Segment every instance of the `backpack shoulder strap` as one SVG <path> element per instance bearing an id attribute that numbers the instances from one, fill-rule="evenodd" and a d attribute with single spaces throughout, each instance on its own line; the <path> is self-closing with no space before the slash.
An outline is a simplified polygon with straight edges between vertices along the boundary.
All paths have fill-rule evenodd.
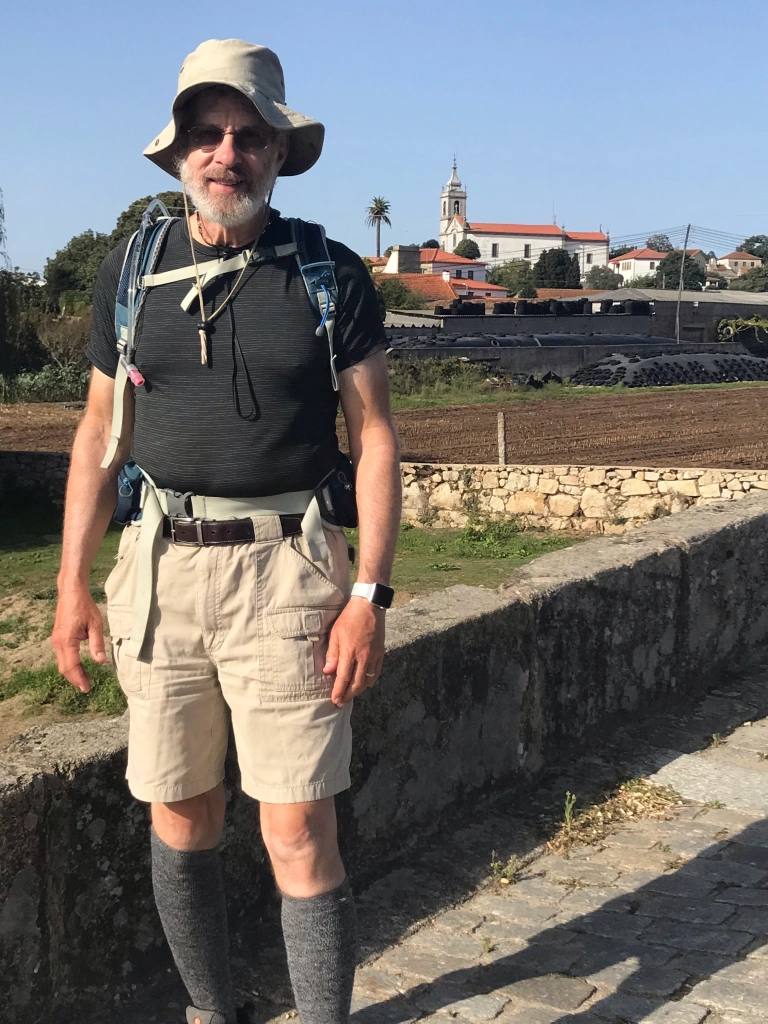
<path id="1" fill-rule="evenodd" d="M 324 329 L 328 338 L 331 375 L 334 390 L 339 391 L 338 380 L 335 365 L 335 355 L 333 345 L 333 335 L 339 302 L 339 291 L 333 263 L 328 250 L 325 230 L 321 225 L 296 218 L 288 218 L 292 234 L 297 247 L 297 261 L 311 304 L 321 318 L 316 333 L 321 338 Z"/>
<path id="2" fill-rule="evenodd" d="M 115 323 L 116 345 L 119 355 L 114 387 L 112 421 L 108 446 L 100 468 L 108 468 L 113 462 L 122 435 L 125 390 L 129 380 L 135 387 L 144 384 L 144 379 L 134 362 L 135 354 L 135 325 L 147 291 L 140 285 L 142 274 L 153 271 L 158 262 L 163 242 L 176 218 L 170 218 L 167 210 L 160 200 L 154 200 L 142 217 L 141 225 L 128 244 L 119 279 L 115 304 Z M 157 209 L 161 218 L 153 221 L 152 216 Z"/>

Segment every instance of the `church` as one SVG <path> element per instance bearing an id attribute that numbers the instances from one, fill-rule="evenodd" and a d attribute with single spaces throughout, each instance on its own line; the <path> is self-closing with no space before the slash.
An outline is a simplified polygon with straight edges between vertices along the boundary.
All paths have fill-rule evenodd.
<path id="1" fill-rule="evenodd" d="M 470 239 L 476 242 L 480 250 L 480 257 L 490 268 L 512 259 L 525 259 L 534 265 L 543 251 L 555 248 L 563 248 L 571 255 L 578 255 L 582 280 L 593 266 L 607 266 L 609 257 L 609 237 L 601 231 L 595 232 L 568 231 L 557 224 L 533 225 L 470 222 L 467 218 L 467 191 L 458 177 L 456 162 L 454 158 L 451 178 L 441 193 L 441 207 L 439 240 L 442 249 L 452 253 L 461 240 Z"/>

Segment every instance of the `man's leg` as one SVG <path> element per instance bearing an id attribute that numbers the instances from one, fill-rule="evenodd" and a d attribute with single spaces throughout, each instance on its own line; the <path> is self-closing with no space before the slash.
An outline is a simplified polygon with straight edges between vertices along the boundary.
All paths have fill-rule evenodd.
<path id="1" fill-rule="evenodd" d="M 261 828 L 277 883 L 282 895 L 282 922 L 292 986 L 302 1024 L 344 1024 L 348 1021 L 355 969 L 356 941 L 356 917 L 353 897 L 338 850 L 334 799 L 330 797 L 318 801 L 293 804 L 261 804 Z"/>
<path id="2" fill-rule="evenodd" d="M 226 905 L 221 864 L 218 849 L 223 827 L 225 804 L 224 788 L 220 785 L 197 797 L 177 802 L 152 804 L 152 873 L 155 898 L 162 924 L 178 970 L 196 1009 L 216 1012 L 222 1017 L 213 1016 L 214 1024 L 234 1024 L 236 1019 L 233 987 L 230 968 Z"/>

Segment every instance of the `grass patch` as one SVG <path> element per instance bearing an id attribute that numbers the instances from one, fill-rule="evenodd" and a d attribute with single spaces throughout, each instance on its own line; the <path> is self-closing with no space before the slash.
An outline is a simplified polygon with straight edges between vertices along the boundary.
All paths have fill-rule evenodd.
<path id="1" fill-rule="evenodd" d="M 394 410 L 448 407 L 493 403 L 536 402 L 551 399 L 574 398 L 583 399 L 596 396 L 618 395 L 625 398 L 654 392 L 668 392 L 713 389 L 733 389 L 768 386 L 768 382 L 751 381 L 710 384 L 674 385 L 640 388 L 628 388 L 623 385 L 608 387 L 547 384 L 541 389 L 534 389 L 519 385 L 497 384 L 490 379 L 497 373 L 503 373 L 494 364 L 466 363 L 455 357 L 418 360 L 392 360 L 390 366 L 391 403 Z"/>
<path id="2" fill-rule="evenodd" d="M 565 548 L 578 542 L 578 538 L 534 530 L 521 530 L 516 520 L 488 521 L 481 526 L 458 529 L 419 527 L 401 524 L 392 575 L 392 586 L 397 590 L 413 594 L 423 594 L 458 583 L 492 588 L 501 584 L 513 569 L 543 554 Z M 358 547 L 357 530 L 348 530 L 349 543 Z M 356 576 L 356 566 L 353 566 L 353 581 Z"/>
<path id="3" fill-rule="evenodd" d="M 682 804 L 682 798 L 672 788 L 656 785 L 643 777 L 624 782 L 599 802 L 590 807 L 575 813 L 576 797 L 570 792 L 566 794 L 563 820 L 555 835 L 547 844 L 552 853 L 562 854 L 577 846 L 591 845 L 603 839 L 625 822 L 640 819 L 663 819 L 671 808 Z"/>
<path id="4" fill-rule="evenodd" d="M 43 496 L 31 494 L 14 496 L 12 501 L 4 502 L 0 514 L 0 598 L 23 591 L 36 600 L 56 600 L 56 582 L 61 554 L 60 536 L 62 527 L 62 511 Z M 96 601 L 103 601 L 103 583 L 114 565 L 121 531 L 115 524 L 111 524 L 94 562 L 91 572 L 91 592 Z"/>
<path id="5" fill-rule="evenodd" d="M 126 709 L 126 701 L 115 675 L 108 666 L 98 664 L 89 659 L 84 659 L 83 664 L 91 679 L 91 690 L 85 695 L 75 688 L 59 673 L 54 661 L 37 670 L 20 670 L 4 683 L 0 683 L 0 702 L 22 693 L 28 706 L 37 708 L 51 704 L 65 714 L 73 715 L 88 712 L 99 712 L 109 715 L 117 715 Z"/>

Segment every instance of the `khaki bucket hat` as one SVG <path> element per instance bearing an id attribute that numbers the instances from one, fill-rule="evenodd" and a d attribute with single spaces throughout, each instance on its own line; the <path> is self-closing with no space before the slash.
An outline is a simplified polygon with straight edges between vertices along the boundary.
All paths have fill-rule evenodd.
<path id="1" fill-rule="evenodd" d="M 211 85 L 225 85 L 236 89 L 252 102 L 264 119 L 276 129 L 290 132 L 290 149 L 279 174 L 283 176 L 298 175 L 312 167 L 321 154 L 325 129 L 321 123 L 291 109 L 285 103 L 285 89 L 283 71 L 277 55 L 268 48 L 236 39 L 219 40 L 212 39 L 204 42 L 186 58 L 180 71 L 177 92 L 172 107 L 172 120 L 144 151 L 144 155 L 174 177 L 178 177 L 174 165 L 175 145 L 180 129 L 180 113 L 184 105 L 194 94 Z"/>

